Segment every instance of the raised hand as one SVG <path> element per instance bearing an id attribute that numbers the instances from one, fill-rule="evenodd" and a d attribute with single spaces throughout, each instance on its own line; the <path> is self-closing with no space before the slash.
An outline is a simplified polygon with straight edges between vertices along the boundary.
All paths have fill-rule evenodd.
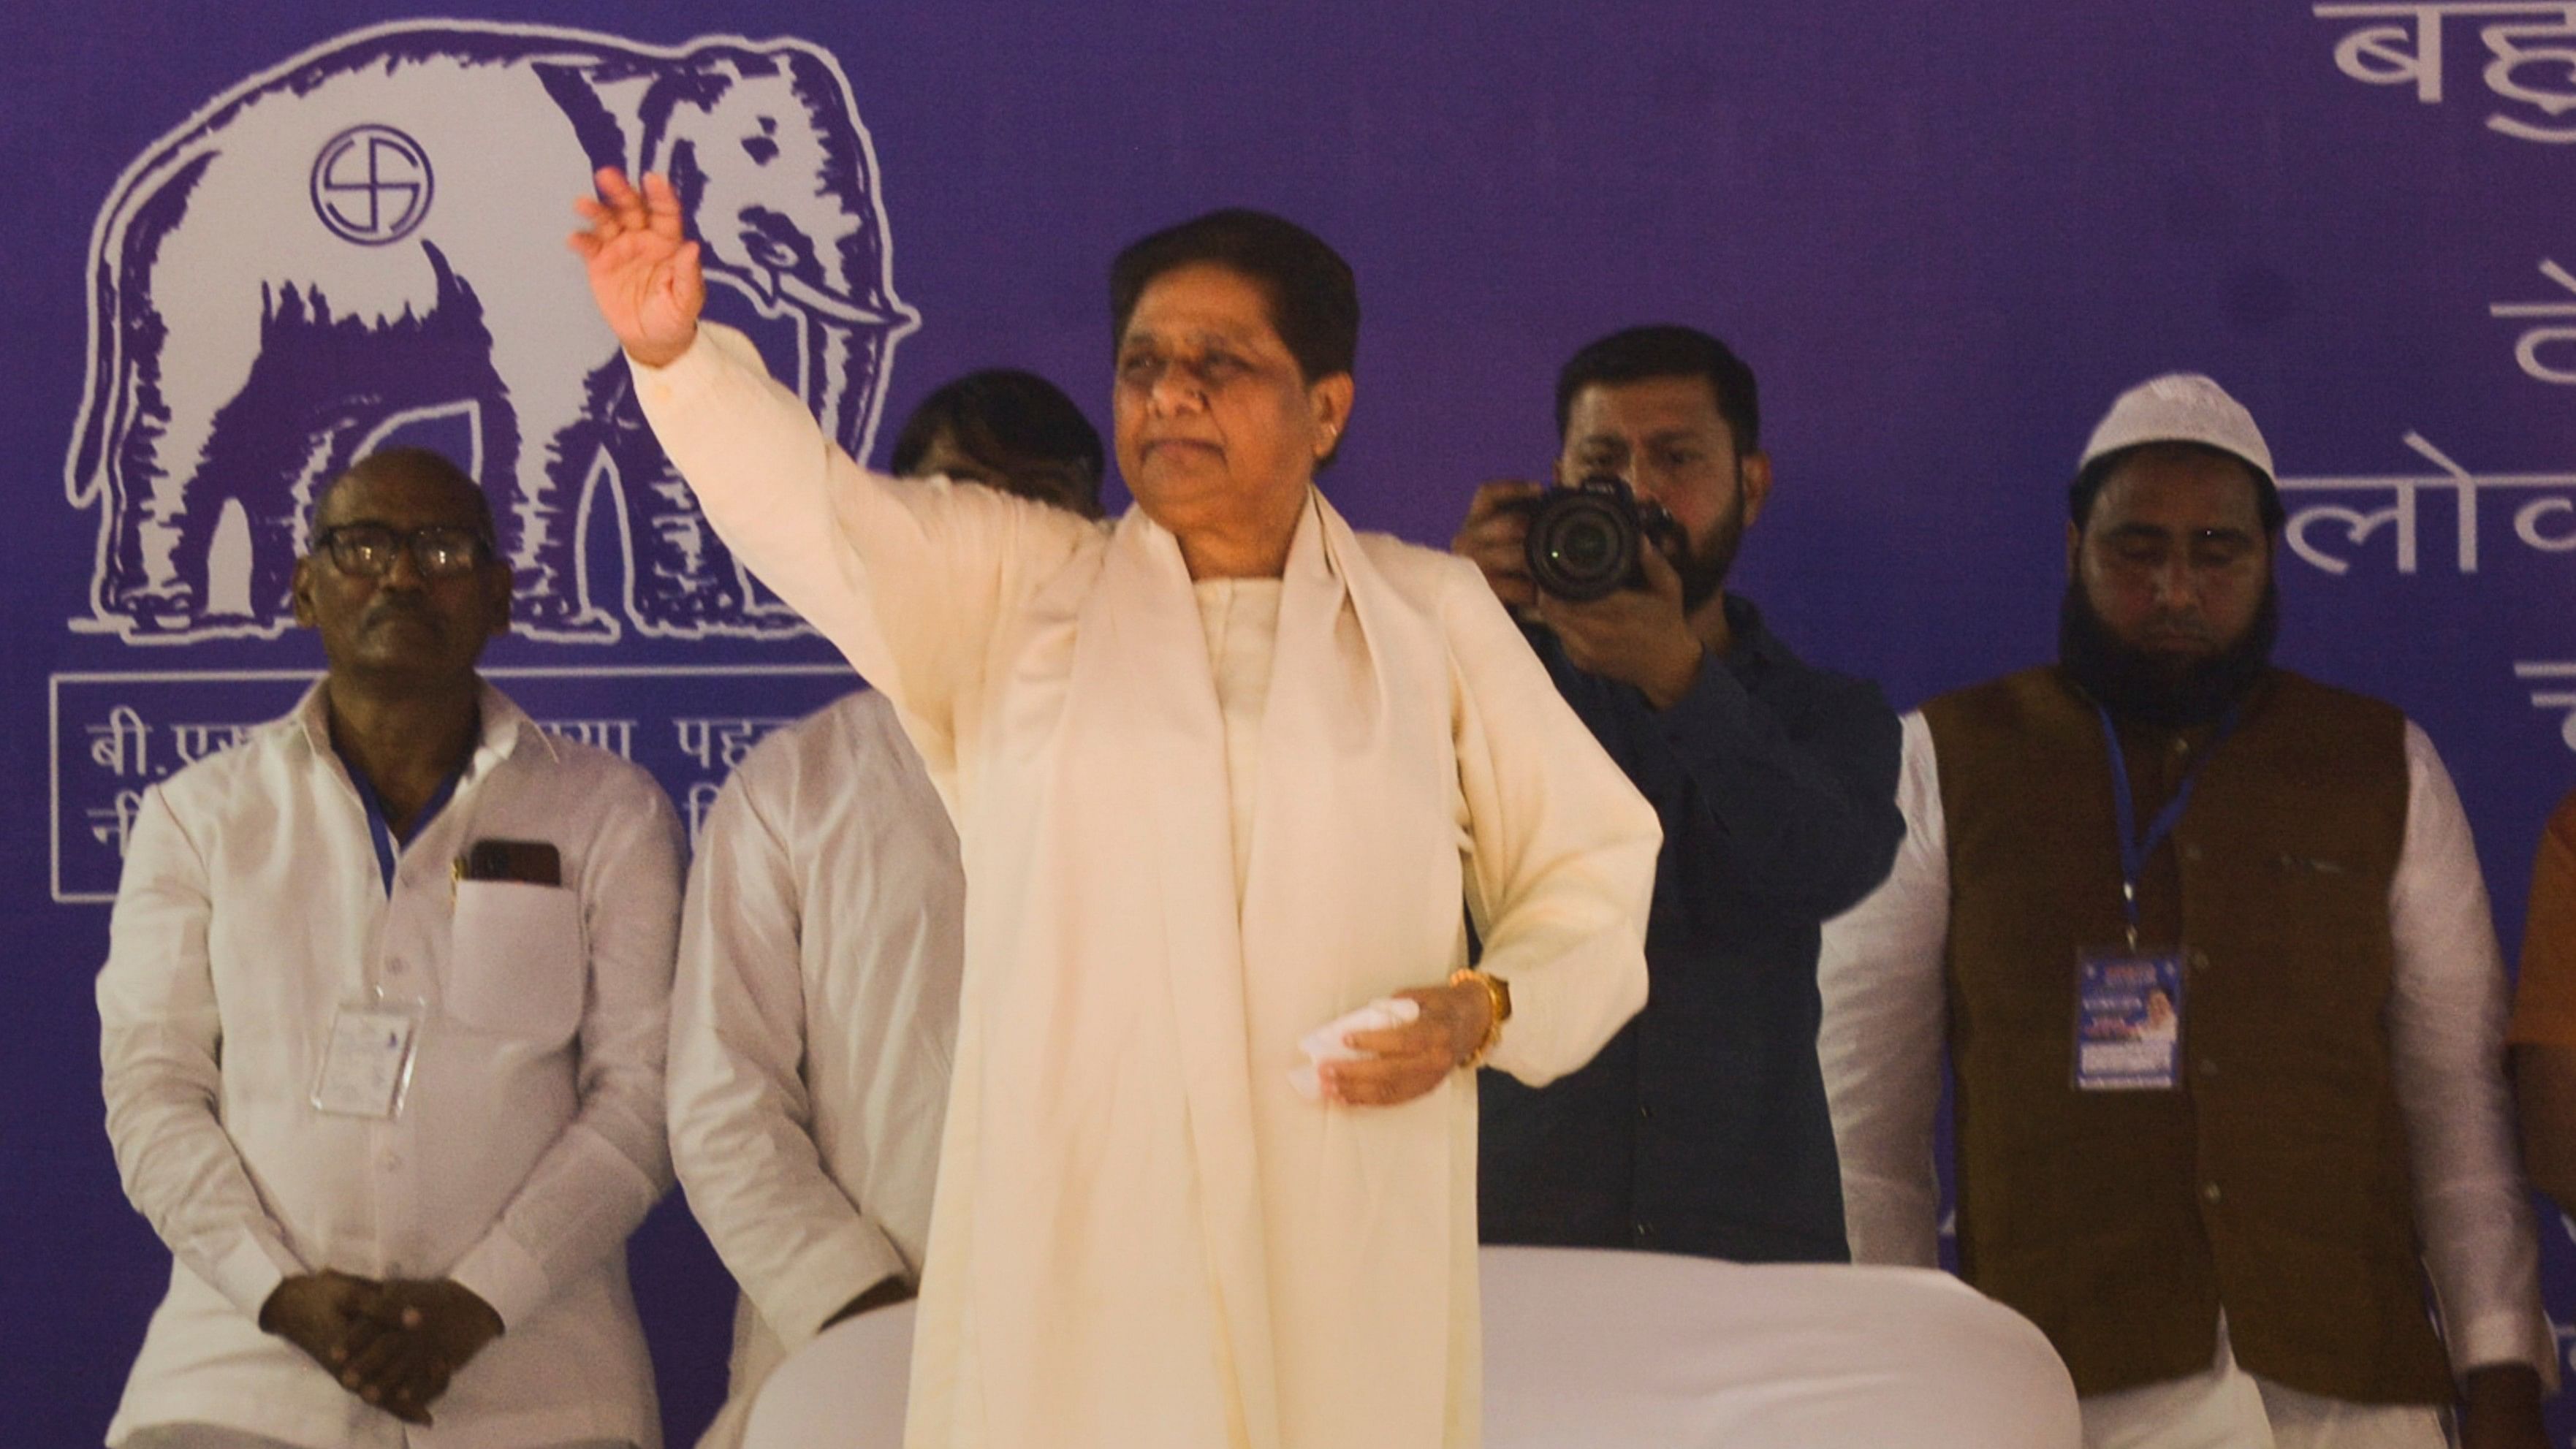
<path id="1" fill-rule="evenodd" d="M 573 205 L 589 225 L 567 238 L 571 248 L 583 258 L 596 303 L 630 358 L 649 366 L 663 366 L 679 357 L 693 341 L 705 292 L 699 245 L 684 236 L 678 198 L 666 176 L 647 172 L 640 193 L 619 169 L 610 166 L 595 173 L 598 198 L 578 198 Z"/>

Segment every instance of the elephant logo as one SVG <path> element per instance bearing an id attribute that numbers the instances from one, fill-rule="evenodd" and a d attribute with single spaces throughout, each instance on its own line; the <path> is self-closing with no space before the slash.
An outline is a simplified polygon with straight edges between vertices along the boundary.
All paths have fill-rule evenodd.
<path id="1" fill-rule="evenodd" d="M 704 37 L 668 49 L 555 27 L 425 20 L 370 27 L 328 41 L 218 96 L 128 167 L 92 234 L 89 379 L 64 479 L 70 504 L 100 514 L 89 609 L 71 627 L 144 644 L 277 635 L 292 626 L 290 578 L 315 493 L 350 462 L 406 429 L 437 427 L 489 493 L 518 588 L 517 629 L 540 639 L 608 644 L 622 638 L 784 637 L 804 628 L 723 549 L 642 422 L 614 339 L 589 308 L 574 260 L 561 247 L 569 201 L 603 165 L 670 174 L 704 254 L 712 305 L 742 322 L 843 448 L 867 455 L 894 346 L 919 320 L 892 292 L 891 251 L 873 146 L 835 58 L 805 41 Z M 591 563 L 622 556 L 622 580 Z"/>

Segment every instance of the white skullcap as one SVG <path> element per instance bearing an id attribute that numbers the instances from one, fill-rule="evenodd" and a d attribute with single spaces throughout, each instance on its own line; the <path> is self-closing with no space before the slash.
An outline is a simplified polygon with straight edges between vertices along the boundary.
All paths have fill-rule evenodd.
<path id="1" fill-rule="evenodd" d="M 2249 412 L 2212 379 L 2204 375 L 2175 373 L 2158 376 L 2123 393 L 2096 427 L 2085 448 L 2078 472 L 2107 454 L 2149 442 L 2190 442 L 2212 447 L 2244 460 L 2269 479 L 2275 476 L 2271 452 Z"/>

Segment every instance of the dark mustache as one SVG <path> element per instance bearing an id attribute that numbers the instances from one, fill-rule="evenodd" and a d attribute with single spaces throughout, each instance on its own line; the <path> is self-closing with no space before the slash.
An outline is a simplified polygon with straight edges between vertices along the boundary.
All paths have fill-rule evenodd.
<path id="1" fill-rule="evenodd" d="M 402 593 L 380 593 L 362 615 L 362 627 L 371 627 L 399 615 L 433 625 L 438 624 L 438 617 L 423 597 Z"/>
<path id="2" fill-rule="evenodd" d="M 2198 617 L 2158 616 L 2149 619 L 2143 626 L 2143 633 L 2179 635 L 2206 641 L 2211 638 L 2212 632 L 2206 620 Z"/>

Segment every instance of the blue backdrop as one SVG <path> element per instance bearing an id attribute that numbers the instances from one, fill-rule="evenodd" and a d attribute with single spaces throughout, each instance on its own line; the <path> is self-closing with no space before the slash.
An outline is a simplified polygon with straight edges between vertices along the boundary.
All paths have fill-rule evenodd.
<path id="1" fill-rule="evenodd" d="M 1264 205 L 1311 224 L 1356 264 L 1366 310 L 1354 433 L 1327 485 L 1357 524 L 1442 542 L 1477 481 L 1546 469 L 1553 368 L 1580 341 L 1639 320 L 1693 321 L 1727 336 L 1761 373 L 1779 485 L 1737 579 L 1809 657 L 1881 679 L 1900 704 L 2046 656 L 2062 577 L 2062 484 L 2091 423 L 2122 386 L 2173 367 L 2213 372 L 2269 431 L 2293 509 L 2282 658 L 2400 704 L 2427 726 L 2459 777 L 2511 949 L 2540 821 L 2576 770 L 2576 5 L 2237 0 L 1906 6 L 1827 0 L 1601 4 L 1552 20 L 1481 7 L 746 3 L 492 4 L 443 20 L 305 0 L 260 7 L 96 0 L 1 10 L 0 427 L 15 563 L 0 586 L 16 636 L 0 675 L 0 797 L 21 802 L 0 859 L 17 938 L 0 1135 L 0 1392 L 17 1443 L 96 1444 L 169 1262 L 121 1196 L 100 1124 L 91 988 L 132 794 L 290 701 L 319 654 L 278 612 L 302 506 L 339 460 L 386 437 L 426 439 L 474 461 L 502 514 L 527 626 L 489 660 L 540 719 L 627 752 L 698 808 L 752 737 L 846 687 L 847 675 L 722 554 L 640 433 L 561 236 L 589 166 L 607 159 L 681 169 L 721 298 L 859 452 L 932 385 L 974 365 L 1020 364 L 1053 376 L 1106 420 L 1105 259 L 1124 239 L 1220 203 Z M 674 1436 L 693 1436 L 720 1396 L 730 1285 L 675 1199 L 633 1249 Z M 2554 1213 L 2543 1219 L 2555 1315 L 2576 1317 L 2576 1248 Z"/>

